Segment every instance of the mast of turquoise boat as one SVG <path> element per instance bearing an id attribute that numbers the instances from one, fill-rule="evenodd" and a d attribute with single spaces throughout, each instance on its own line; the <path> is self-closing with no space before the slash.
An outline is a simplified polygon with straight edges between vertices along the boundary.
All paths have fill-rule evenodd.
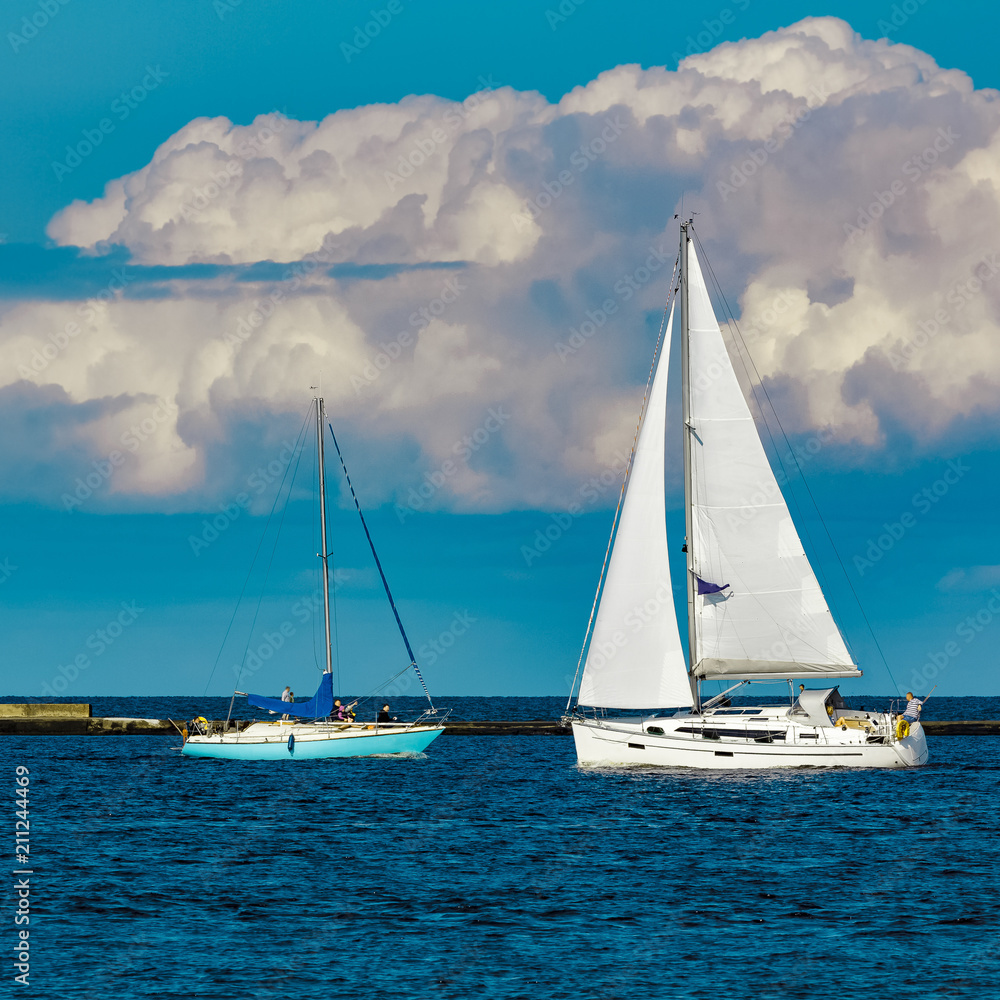
<path id="1" fill-rule="evenodd" d="M 696 712 L 701 710 L 699 685 L 693 676 L 696 652 L 695 628 L 696 628 L 693 551 L 691 448 L 689 345 L 690 331 L 690 311 L 688 269 L 689 220 L 681 222 L 680 264 L 682 420 L 685 515 L 686 584 L 688 619 L 688 646 L 689 672 Z"/>
<path id="2" fill-rule="evenodd" d="M 324 445 L 324 399 L 316 396 L 317 437 L 320 505 L 321 548 L 319 555 L 322 561 L 326 659 L 325 673 L 332 673 L 332 649 L 328 560 L 329 550 L 327 534 L 325 476 Z"/>

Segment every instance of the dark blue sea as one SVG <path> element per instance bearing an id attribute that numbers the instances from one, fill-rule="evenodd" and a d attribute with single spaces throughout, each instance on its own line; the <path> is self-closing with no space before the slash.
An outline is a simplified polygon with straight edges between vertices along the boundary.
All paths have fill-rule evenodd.
<path id="1" fill-rule="evenodd" d="M 1000 997 L 999 737 L 930 737 L 931 765 L 907 771 L 829 769 L 716 773 L 653 769 L 581 770 L 568 737 L 444 737 L 418 757 L 330 761 L 232 762 L 181 758 L 174 737 L 0 737 L 11 803 L 17 765 L 30 771 L 30 986 L 11 989 L 46 998 L 196 997 L 590 998 L 809 998 L 854 996 Z M 184 718 L 221 713 L 197 699 L 93 699 L 94 714 Z M 563 708 L 557 699 L 447 699 L 464 718 L 553 717 Z M 997 699 L 941 699 L 932 718 L 997 718 Z M 5 975 L 13 982 L 16 928 L 9 914 L 4 935 Z M 18 904 L 11 875 L 8 913 Z"/>

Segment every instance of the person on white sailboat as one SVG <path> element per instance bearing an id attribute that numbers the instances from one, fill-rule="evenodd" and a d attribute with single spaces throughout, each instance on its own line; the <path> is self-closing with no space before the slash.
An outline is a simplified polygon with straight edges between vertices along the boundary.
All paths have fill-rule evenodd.
<path id="1" fill-rule="evenodd" d="M 291 691 L 290 686 L 286 686 L 281 695 L 281 701 L 283 702 L 290 703 L 293 699 L 293 695 Z M 281 720 L 288 720 L 290 715 L 284 714 Z"/>
<path id="2" fill-rule="evenodd" d="M 381 724 L 394 722 L 398 721 L 397 717 L 390 715 L 390 707 L 388 703 L 385 703 L 377 716 L 377 722 Z"/>
<path id="3" fill-rule="evenodd" d="M 798 694 L 795 703 L 792 707 L 792 711 L 798 710 L 802 710 L 801 698 L 806 689 L 804 684 L 799 683 Z"/>
<path id="4" fill-rule="evenodd" d="M 907 692 L 906 696 L 907 700 L 907 705 L 902 715 L 897 718 L 896 734 L 898 739 L 905 738 L 909 733 L 912 724 L 919 721 L 923 703 L 923 700 L 914 697 L 913 692 Z"/>
<path id="5" fill-rule="evenodd" d="M 921 699 L 915 697 L 911 692 L 907 692 L 907 706 L 903 714 L 903 719 L 910 723 L 919 721 L 923 703 Z"/>

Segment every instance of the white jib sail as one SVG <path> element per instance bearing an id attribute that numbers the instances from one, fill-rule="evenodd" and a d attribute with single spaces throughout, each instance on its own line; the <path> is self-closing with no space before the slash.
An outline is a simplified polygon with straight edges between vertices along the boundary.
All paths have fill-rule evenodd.
<path id="1" fill-rule="evenodd" d="M 692 692 L 674 610 L 665 524 L 664 461 L 668 361 L 674 314 L 672 308 L 635 451 L 632 467 L 587 657 L 578 700 L 580 704 L 614 708 L 655 708 L 692 706 Z"/>
<path id="2" fill-rule="evenodd" d="M 807 557 L 765 453 L 725 345 L 692 243 L 688 253 L 690 320 L 689 346 L 693 571 L 704 583 L 727 588 L 716 594 L 697 595 L 696 579 L 694 675 L 701 677 L 794 677 L 815 674 L 852 677 L 858 674 Z"/>

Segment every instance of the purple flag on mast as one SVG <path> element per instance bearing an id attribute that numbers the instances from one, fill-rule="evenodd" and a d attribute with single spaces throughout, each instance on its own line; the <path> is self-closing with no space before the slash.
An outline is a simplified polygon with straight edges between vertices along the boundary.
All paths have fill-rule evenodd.
<path id="1" fill-rule="evenodd" d="M 731 586 L 728 583 L 720 585 L 713 584 L 705 581 L 695 575 L 697 586 L 697 593 L 699 596 L 719 593 Z"/>

